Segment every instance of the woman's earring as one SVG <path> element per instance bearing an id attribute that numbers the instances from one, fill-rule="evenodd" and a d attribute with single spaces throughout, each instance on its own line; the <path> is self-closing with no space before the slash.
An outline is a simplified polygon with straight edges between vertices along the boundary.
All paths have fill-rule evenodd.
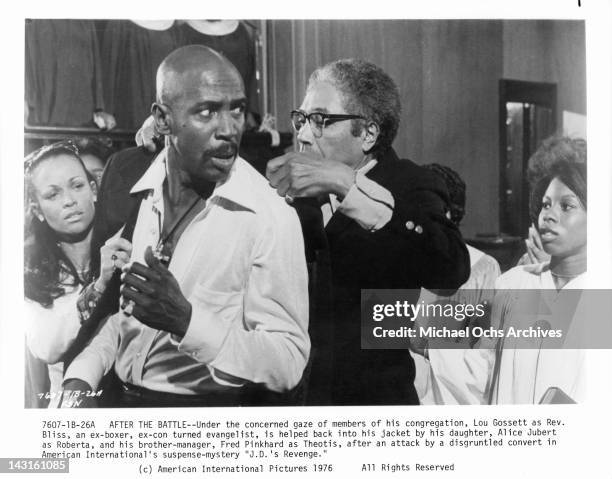
<path id="1" fill-rule="evenodd" d="M 38 214 L 40 215 L 37 215 L 38 220 L 42 223 L 43 221 L 44 223 L 45 219 L 43 215 L 42 214 Z"/>

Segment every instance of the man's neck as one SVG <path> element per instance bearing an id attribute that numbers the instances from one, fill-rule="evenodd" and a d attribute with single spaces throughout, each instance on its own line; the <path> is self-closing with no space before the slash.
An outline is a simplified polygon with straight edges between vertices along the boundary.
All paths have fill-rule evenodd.
<path id="1" fill-rule="evenodd" d="M 163 236 L 172 235 L 178 238 L 187 224 L 191 221 L 196 214 L 204 208 L 205 202 L 199 199 L 206 200 L 213 192 L 215 184 L 211 182 L 193 182 L 189 174 L 179 167 L 178 153 L 171 146 L 168 150 L 167 163 L 167 177 L 163 187 L 164 209 L 164 214 L 162 230 Z"/>
<path id="2" fill-rule="evenodd" d="M 203 180 L 193 179 L 185 170 L 181 169 L 178 154 L 172 146 L 168 147 L 167 163 L 167 188 L 163 188 L 166 199 L 172 207 L 180 208 L 182 206 L 191 204 L 194 199 L 199 196 L 205 199 L 211 195 L 215 186 L 215 183 Z"/>
<path id="3" fill-rule="evenodd" d="M 367 153 L 362 157 L 354 162 L 351 166 L 353 170 L 357 171 L 365 166 L 370 160 L 374 159 L 373 155 L 369 153 Z"/>

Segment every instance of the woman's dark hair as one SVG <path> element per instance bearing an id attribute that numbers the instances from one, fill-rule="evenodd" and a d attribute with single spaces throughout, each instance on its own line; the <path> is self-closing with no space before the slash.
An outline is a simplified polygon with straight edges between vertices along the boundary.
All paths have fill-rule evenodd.
<path id="1" fill-rule="evenodd" d="M 528 173 L 528 180 L 530 187 L 530 217 L 536 223 L 540 212 L 544 194 L 553 179 L 557 178 L 576 194 L 585 210 L 587 206 L 587 145 L 584 139 L 554 136 L 543 141 L 539 147 L 529 160 Z"/>
<path id="2" fill-rule="evenodd" d="M 64 286 L 76 287 L 92 278 L 80 278 L 75 267 L 62 251 L 58 244 L 59 238 L 56 232 L 45 221 L 41 221 L 29 210 L 26 214 L 26 236 L 24 248 L 24 283 L 25 297 L 37 302 L 46 307 L 51 307 L 55 299 L 65 294 Z M 74 157 L 81 164 L 89 183 L 94 180 L 85 167 L 80 157 L 77 149 L 72 142 L 60 142 L 43 147 L 27 156 L 24 162 L 24 174 L 26 201 L 26 206 L 36 199 L 36 192 L 31 180 L 33 171 L 44 161 L 62 154 L 67 154 Z"/>

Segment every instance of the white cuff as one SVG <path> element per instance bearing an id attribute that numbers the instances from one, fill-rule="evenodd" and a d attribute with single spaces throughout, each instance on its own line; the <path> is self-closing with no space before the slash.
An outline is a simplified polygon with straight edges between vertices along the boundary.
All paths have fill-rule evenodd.
<path id="1" fill-rule="evenodd" d="M 364 173 L 358 172 L 355 179 L 355 183 L 350 189 L 342 202 L 338 205 L 338 210 L 346 216 L 354 220 L 363 228 L 370 231 L 375 231 L 381 229 L 390 221 L 393 214 L 394 203 L 394 199 L 390 192 L 382 186 L 366 177 Z"/>

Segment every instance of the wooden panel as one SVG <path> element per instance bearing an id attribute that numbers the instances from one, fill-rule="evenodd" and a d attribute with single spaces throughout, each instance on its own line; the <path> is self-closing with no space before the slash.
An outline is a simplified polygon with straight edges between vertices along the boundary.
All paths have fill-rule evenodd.
<path id="1" fill-rule="evenodd" d="M 462 230 L 465 236 L 472 236 L 476 233 L 498 231 L 498 128 L 497 121 L 498 83 L 502 67 L 502 27 L 499 21 L 428 21 L 423 23 L 423 163 L 436 162 L 450 166 L 460 174 L 467 184 L 467 196 L 466 215 L 462 224 Z"/>
<path id="2" fill-rule="evenodd" d="M 586 71 L 585 30 L 583 21 L 551 21 L 547 20 L 533 21 L 503 21 L 504 60 L 503 65 L 504 78 L 521 80 L 558 83 L 558 106 L 557 125 L 562 126 L 562 111 L 565 110 L 586 114 Z"/>
<path id="3" fill-rule="evenodd" d="M 287 112 L 300 104 L 310 74 L 316 67 L 340 58 L 356 57 L 373 62 L 385 69 L 395 80 L 402 96 L 403 110 L 401 124 L 395 146 L 399 154 L 420 160 L 422 135 L 421 120 L 421 58 L 420 21 L 402 21 L 356 20 L 348 21 L 326 20 L 311 21 L 299 20 L 295 21 L 270 21 L 272 33 L 271 43 L 276 44 L 276 49 L 281 56 L 271 65 L 271 74 L 282 91 L 272 89 L 273 103 L 272 110 L 279 120 L 281 128 L 290 125 L 285 117 Z M 291 86 L 287 83 L 288 79 L 294 82 Z"/>

